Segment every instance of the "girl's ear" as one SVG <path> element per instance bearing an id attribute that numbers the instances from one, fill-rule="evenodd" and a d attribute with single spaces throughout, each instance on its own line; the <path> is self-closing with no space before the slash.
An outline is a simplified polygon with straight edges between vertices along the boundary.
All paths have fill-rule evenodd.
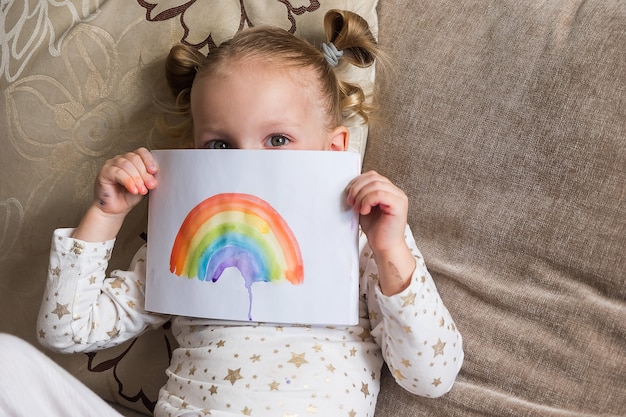
<path id="1" fill-rule="evenodd" d="M 349 130 L 344 126 L 338 126 L 329 133 L 330 140 L 330 150 L 335 151 L 344 151 L 348 149 L 349 137 Z"/>

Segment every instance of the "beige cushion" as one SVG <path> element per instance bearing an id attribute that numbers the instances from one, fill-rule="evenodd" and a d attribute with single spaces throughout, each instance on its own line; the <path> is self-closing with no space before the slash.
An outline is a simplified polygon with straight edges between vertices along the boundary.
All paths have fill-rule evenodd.
<path id="1" fill-rule="evenodd" d="M 318 45 L 324 40 L 322 19 L 328 9 L 337 8 L 355 11 L 369 21 L 373 31 L 377 31 L 376 0 L 335 0 L 323 2 L 228 2 L 146 1 L 110 0 L 65 2 L 57 4 L 15 2 L 1 11 L 5 34 L 1 33 L 0 85 L 4 93 L 0 102 L 0 135 L 3 145 L 0 154 L 0 255 L 1 331 L 15 334 L 37 345 L 36 320 L 45 280 L 52 230 L 59 227 L 76 226 L 90 202 L 94 179 L 103 162 L 114 155 L 146 145 L 155 117 L 152 99 L 165 89 L 163 78 L 163 60 L 172 45 L 181 41 L 197 45 L 204 51 L 232 36 L 240 26 L 271 24 L 290 30 Z M 145 412 L 150 410 L 165 379 L 165 369 L 175 342 L 167 329 L 158 329 L 122 346 L 89 355 L 62 356 L 46 352 L 104 397 Z M 133 254 L 143 242 L 139 237 L 146 225 L 146 210 L 144 204 L 128 217 L 116 245 L 111 268 L 126 268 Z M 351 128 L 351 151 L 364 153 L 367 127 Z M 374 77 L 373 69 L 353 72 L 347 75 L 370 90 Z"/>
<path id="2" fill-rule="evenodd" d="M 390 48 L 399 73 L 383 90 L 383 126 L 372 126 L 365 161 L 366 168 L 375 168 L 395 180 L 410 196 L 410 221 L 429 268 L 465 340 L 466 361 L 451 393 L 437 400 L 411 397 L 385 378 L 377 416 L 626 416 L 626 100 L 626 2 L 615 0 L 534 2 L 514 0 L 404 1 L 382 2 L 379 7 L 380 42 Z"/>

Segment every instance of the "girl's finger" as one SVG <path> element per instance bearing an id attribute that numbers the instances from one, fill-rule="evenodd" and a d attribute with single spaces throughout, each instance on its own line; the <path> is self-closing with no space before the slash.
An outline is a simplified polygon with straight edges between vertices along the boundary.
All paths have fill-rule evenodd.
<path id="1" fill-rule="evenodd" d="M 400 203 L 403 199 L 404 193 L 388 181 L 382 180 L 375 180 L 361 185 L 353 196 L 351 196 L 351 201 L 355 210 L 360 211 L 363 215 L 362 208 L 365 206 L 373 207 L 377 205 L 389 206 Z"/>
<path id="2" fill-rule="evenodd" d="M 362 192 L 363 188 L 374 181 L 378 180 L 380 178 L 384 178 L 374 171 L 369 171 L 358 176 L 351 181 L 346 188 L 347 190 L 347 199 L 349 205 L 354 205 L 358 195 Z"/>
<path id="3" fill-rule="evenodd" d="M 148 190 L 156 187 L 156 180 L 150 171 L 156 172 L 156 163 L 149 152 L 144 147 L 136 152 L 130 152 L 115 159 L 113 163 L 116 167 L 123 171 L 125 175 L 120 172 L 116 173 L 118 182 L 126 188 L 130 193 L 143 195 L 147 194 Z"/>
<path id="4" fill-rule="evenodd" d="M 134 152 L 141 157 L 142 161 L 147 173 L 153 175 L 158 172 L 158 167 L 157 163 L 152 154 L 148 149 L 143 147 L 138 149 Z"/>
<path id="5" fill-rule="evenodd" d="M 138 172 L 132 172 L 133 170 L 127 167 L 123 168 L 117 165 L 111 165 L 105 170 L 103 170 L 103 180 L 106 182 L 118 184 L 125 188 L 130 194 L 141 194 L 141 188 L 143 183 L 140 179 Z"/>

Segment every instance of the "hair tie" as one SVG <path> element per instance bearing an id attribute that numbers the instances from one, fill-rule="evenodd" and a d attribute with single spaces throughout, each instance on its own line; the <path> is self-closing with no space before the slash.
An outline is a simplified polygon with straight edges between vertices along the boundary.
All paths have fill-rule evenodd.
<path id="1" fill-rule="evenodd" d="M 331 67 L 334 67 L 338 65 L 339 58 L 343 57 L 344 52 L 337 49 L 335 45 L 331 42 L 327 43 L 322 43 L 322 51 L 324 55 L 326 60 Z"/>

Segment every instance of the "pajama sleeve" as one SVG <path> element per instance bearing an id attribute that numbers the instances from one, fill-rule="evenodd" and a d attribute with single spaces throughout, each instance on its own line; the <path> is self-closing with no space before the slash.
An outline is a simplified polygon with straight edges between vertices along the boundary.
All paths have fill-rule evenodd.
<path id="1" fill-rule="evenodd" d="M 114 240 L 96 243 L 82 241 L 69 237 L 73 229 L 57 229 L 53 236 L 46 287 L 38 318 L 38 340 L 44 345 L 54 350 L 66 353 L 97 350 L 113 346 L 137 336 L 149 328 L 155 328 L 165 323 L 170 317 L 144 311 L 145 268 L 146 250 L 145 244 L 137 253 L 132 261 L 129 271 L 113 271 L 108 278 L 106 272 L 113 247 Z"/>
<path id="2" fill-rule="evenodd" d="M 384 296 L 378 284 L 378 271 L 370 249 L 364 245 L 361 268 L 367 283 L 367 297 L 371 328 L 371 333 L 381 348 L 386 363 L 397 383 L 410 392 L 421 396 L 432 397 L 439 397 L 450 390 L 463 362 L 462 338 L 441 298 L 417 248 L 410 229 L 406 226 L 405 239 L 416 261 L 416 268 L 411 278 L 410 285 L 401 293 L 391 296 Z"/>

